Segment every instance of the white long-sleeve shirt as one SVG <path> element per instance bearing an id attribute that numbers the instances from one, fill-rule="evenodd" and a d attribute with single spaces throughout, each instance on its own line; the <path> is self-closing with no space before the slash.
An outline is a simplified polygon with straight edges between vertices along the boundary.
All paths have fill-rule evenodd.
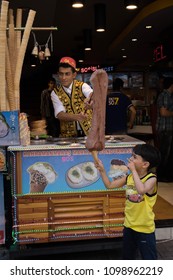
<path id="1" fill-rule="evenodd" d="M 55 117 L 57 117 L 57 115 L 61 112 L 66 112 L 66 110 L 62 103 L 55 92 L 53 90 L 51 93 L 51 97 L 53 104 Z M 93 90 L 87 83 L 83 83 L 82 88 L 82 92 L 86 98 L 88 98 L 90 94 L 91 92 L 92 94 Z M 73 81 L 70 86 L 68 88 L 63 86 L 63 88 L 68 95 L 71 96 L 72 89 L 73 83 Z"/>

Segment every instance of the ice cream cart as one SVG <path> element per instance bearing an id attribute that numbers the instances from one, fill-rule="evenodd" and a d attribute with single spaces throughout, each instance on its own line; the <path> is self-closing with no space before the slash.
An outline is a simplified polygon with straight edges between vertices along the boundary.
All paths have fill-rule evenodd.
<path id="1" fill-rule="evenodd" d="M 13 243 L 18 244 L 25 244 L 57 242 L 77 240 L 108 238 L 113 238 L 122 236 L 122 232 L 124 216 L 125 192 L 124 188 L 110 190 L 106 189 L 94 164 L 91 154 L 85 147 L 85 141 L 79 139 L 76 143 L 67 139 L 66 141 L 58 141 L 54 143 L 49 142 L 34 144 L 27 146 L 9 146 L 8 150 L 10 157 L 10 161 L 12 181 L 13 221 L 12 229 Z M 106 141 L 105 149 L 99 153 L 99 157 L 104 163 L 108 175 L 112 180 L 116 180 L 116 177 L 123 176 L 128 172 L 126 165 L 131 153 L 133 147 L 141 141 L 126 135 Z"/>

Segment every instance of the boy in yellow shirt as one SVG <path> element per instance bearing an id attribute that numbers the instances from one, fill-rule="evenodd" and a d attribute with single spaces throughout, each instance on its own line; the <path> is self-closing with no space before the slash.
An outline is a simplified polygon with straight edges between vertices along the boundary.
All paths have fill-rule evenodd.
<path id="1" fill-rule="evenodd" d="M 123 259 L 128 259 L 130 260 L 135 259 L 137 250 L 139 249 L 142 259 L 149 260 L 153 260 L 157 259 L 157 255 L 155 233 L 155 227 L 153 207 L 156 201 L 157 195 L 157 178 L 155 174 L 150 171 L 153 167 L 157 167 L 160 162 L 160 153 L 155 147 L 148 144 L 139 144 L 134 147 L 131 158 L 130 158 L 127 166 L 131 172 L 129 175 L 120 178 L 113 181 L 110 181 L 107 175 L 103 164 L 100 160 L 95 164 L 100 173 L 106 188 L 110 189 L 120 187 L 126 185 L 126 194 L 125 215 L 123 235 Z"/>

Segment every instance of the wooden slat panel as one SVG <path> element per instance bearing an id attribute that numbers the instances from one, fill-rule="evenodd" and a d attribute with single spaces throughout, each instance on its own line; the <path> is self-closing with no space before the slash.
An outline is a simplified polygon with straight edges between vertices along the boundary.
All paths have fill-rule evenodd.
<path id="1" fill-rule="evenodd" d="M 23 196 L 19 196 L 17 199 L 17 204 L 22 204 L 37 203 L 47 203 L 49 199 L 50 198 L 45 195 L 43 196 L 44 195 L 39 196 L 37 195 L 38 196 L 32 195 L 33 196 L 25 195 Z"/>
<path id="2" fill-rule="evenodd" d="M 69 217 L 65 219 L 62 218 L 54 219 L 54 223 L 57 224 L 77 224 L 84 221 L 87 223 L 90 222 L 94 223 L 92 222 L 98 223 L 102 222 L 103 224 L 104 220 L 103 215 L 101 215 L 97 217 L 84 217 L 83 219 L 79 218 L 71 218 Z M 109 218 L 108 216 L 107 218 Z"/>
<path id="3" fill-rule="evenodd" d="M 86 216 L 86 217 L 90 216 L 91 217 L 98 216 L 102 216 L 103 212 L 104 211 L 99 210 L 101 211 L 88 211 L 86 212 L 81 210 L 80 212 L 72 212 L 71 210 L 71 212 L 54 214 L 54 218 L 70 217 L 74 217 L 75 216 L 77 218 Z"/>
<path id="4" fill-rule="evenodd" d="M 19 201 L 18 205 L 19 209 L 23 209 L 36 208 L 44 208 L 45 207 L 46 208 L 48 204 L 46 203 L 48 202 L 39 202 L 25 203 L 20 203 Z"/>
<path id="5" fill-rule="evenodd" d="M 35 220 L 42 218 L 43 219 L 48 217 L 48 213 L 47 212 L 41 213 L 36 213 L 32 212 L 34 213 L 28 213 L 27 215 L 27 213 L 19 215 L 18 217 L 19 221 L 20 219 L 23 220 L 34 219 L 32 220 L 36 219 Z"/>
<path id="6" fill-rule="evenodd" d="M 85 204 L 89 203 L 89 204 L 93 202 L 94 205 L 95 202 L 100 203 L 98 202 L 102 203 L 105 198 L 106 200 L 106 198 L 103 194 L 103 197 L 95 197 L 94 194 L 89 194 L 92 196 L 84 196 L 83 193 L 80 197 L 79 195 L 73 198 L 69 197 L 64 198 L 63 196 L 62 199 L 58 198 L 59 199 L 55 199 L 54 196 L 51 200 L 54 204 L 58 204 L 59 205 L 64 203 L 68 204 L 67 203 L 70 205 L 71 203 L 72 205 L 77 203 L 78 204 Z"/>
<path id="7" fill-rule="evenodd" d="M 20 233 L 18 237 L 20 241 L 21 240 L 34 239 L 39 238 L 47 238 L 48 240 L 49 234 L 46 232 L 47 233 L 43 232 L 45 233 L 39 232 L 37 233 L 29 233 L 25 234 L 27 233 L 21 234 Z"/>
<path id="8" fill-rule="evenodd" d="M 48 230 L 48 224 L 43 225 L 39 225 L 35 224 L 37 225 L 32 224 L 34 225 L 29 224 L 29 225 L 26 224 L 25 226 L 21 225 L 21 227 L 19 224 L 18 229 L 18 231 L 32 230 L 30 231 L 35 230 Z"/>
<path id="9" fill-rule="evenodd" d="M 80 206 L 72 205 L 68 206 L 70 205 L 62 206 L 62 207 L 59 205 L 55 205 L 55 213 L 62 212 L 79 211 L 87 211 L 85 210 L 89 211 L 103 209 L 103 204 L 98 205 L 97 203 L 97 205 L 93 204 L 94 205 L 88 205 L 86 206 L 81 204 Z"/>
<path id="10" fill-rule="evenodd" d="M 110 203 L 111 205 L 116 203 L 119 204 L 124 204 L 125 202 L 125 197 L 117 197 L 119 198 L 115 197 L 117 198 L 110 198 Z"/>
<path id="11" fill-rule="evenodd" d="M 123 227 L 119 226 L 111 226 L 117 224 L 122 224 L 124 220 L 124 204 L 125 200 L 124 196 L 124 192 L 115 194 L 112 192 L 110 193 L 97 193 L 75 194 L 51 195 L 51 200 L 49 195 L 41 196 L 36 196 L 28 197 L 30 196 L 20 197 L 18 200 L 17 214 L 18 222 L 18 231 L 31 230 L 52 230 L 46 233 L 36 232 L 31 232 L 23 234 L 19 234 L 19 238 L 21 238 L 23 243 L 32 243 L 49 242 L 69 240 L 91 239 L 95 239 L 109 237 L 109 238 L 119 236 L 121 235 Z M 48 220 L 47 224 L 41 224 Z M 25 227 L 21 226 L 26 223 Z M 58 235 L 58 239 L 54 239 Z M 35 240 L 36 238 L 40 240 Z"/>
<path id="12" fill-rule="evenodd" d="M 111 207 L 109 210 L 109 213 L 124 213 L 124 207 L 119 208 L 115 207 Z"/>
<path id="13" fill-rule="evenodd" d="M 86 230 L 88 229 L 82 230 L 83 229 L 79 230 L 78 229 L 74 230 L 69 230 L 68 232 L 66 231 L 61 231 L 56 233 L 56 235 L 63 236 L 75 235 L 75 234 L 77 235 L 92 234 L 96 233 L 101 234 L 105 233 L 103 231 L 103 229 L 97 228 L 99 229 L 95 228 L 97 229 L 90 229 Z"/>
<path id="14" fill-rule="evenodd" d="M 19 216 L 23 214 L 33 213 L 37 214 L 38 213 L 43 213 L 47 212 L 47 207 L 41 208 L 42 207 L 38 208 L 27 208 L 29 209 L 26 208 L 22 209 L 24 208 L 19 208 L 18 213 Z"/>

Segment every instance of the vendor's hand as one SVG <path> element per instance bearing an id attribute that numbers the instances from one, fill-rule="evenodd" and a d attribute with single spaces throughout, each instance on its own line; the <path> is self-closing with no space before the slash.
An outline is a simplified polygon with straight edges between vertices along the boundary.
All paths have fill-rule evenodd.
<path id="1" fill-rule="evenodd" d="M 85 98 L 84 103 L 84 107 L 85 111 L 88 109 L 92 109 L 93 107 L 92 93 L 93 94 L 92 92 L 88 98 Z"/>
<path id="2" fill-rule="evenodd" d="M 85 110 L 92 109 L 93 105 L 93 101 L 88 98 L 87 97 L 84 101 L 84 108 Z"/>
<path id="3" fill-rule="evenodd" d="M 78 122 L 83 121 L 87 120 L 87 116 L 88 118 L 87 114 L 86 114 L 82 112 L 76 115 L 77 117 L 77 121 L 80 121 Z"/>

